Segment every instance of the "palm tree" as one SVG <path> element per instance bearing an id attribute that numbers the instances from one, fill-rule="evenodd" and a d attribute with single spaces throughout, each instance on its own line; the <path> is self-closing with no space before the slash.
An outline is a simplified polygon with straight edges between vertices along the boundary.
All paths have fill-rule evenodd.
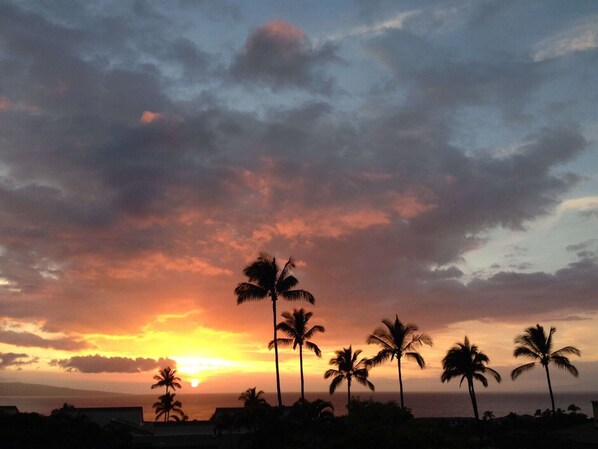
<path id="1" fill-rule="evenodd" d="M 273 319 L 276 378 L 278 407 L 282 406 L 282 400 L 280 382 L 277 336 L 277 318 L 276 305 L 279 295 L 288 300 L 305 300 L 314 305 L 315 300 L 312 294 L 306 290 L 293 289 L 299 282 L 290 272 L 295 266 L 294 260 L 290 257 L 281 270 L 275 258 L 266 253 L 260 253 L 256 261 L 245 267 L 243 272 L 250 282 L 243 282 L 238 284 L 234 291 L 237 296 L 237 305 L 241 304 L 247 301 L 257 301 L 268 297 L 272 300 Z"/>
<path id="2" fill-rule="evenodd" d="M 533 368 L 538 361 L 544 367 L 546 374 L 553 413 L 555 413 L 555 405 L 548 365 L 552 362 L 559 368 L 564 369 L 577 378 L 579 374 L 576 367 L 572 365 L 566 355 L 571 354 L 581 357 L 581 352 L 575 347 L 571 346 L 567 346 L 553 352 L 553 344 L 552 337 L 557 328 L 551 327 L 548 336 L 547 336 L 543 327 L 538 324 L 535 327 L 530 327 L 525 330 L 523 334 L 516 337 L 514 341 L 517 345 L 513 353 L 514 357 L 523 357 L 532 360 L 532 362 L 522 365 L 514 369 L 510 374 L 513 381 L 523 373 Z"/>
<path id="3" fill-rule="evenodd" d="M 336 356 L 329 361 L 329 364 L 338 367 L 338 369 L 330 369 L 325 372 L 324 377 L 326 379 L 333 377 L 329 390 L 330 394 L 333 394 L 338 386 L 346 379 L 348 387 L 348 400 L 347 407 L 349 410 L 351 395 L 351 386 L 353 378 L 359 383 L 370 388 L 374 392 L 374 384 L 368 380 L 369 370 L 371 367 L 369 360 L 364 357 L 357 362 L 357 359 L 362 352 L 361 350 L 352 351 L 352 347 L 350 345 L 349 348 L 344 348 L 335 352 Z"/>
<path id="4" fill-rule="evenodd" d="M 294 350 L 299 345 L 300 368 L 301 390 L 301 400 L 305 400 L 304 391 L 303 354 L 303 346 L 315 353 L 317 357 L 321 357 L 321 351 L 317 345 L 309 341 L 317 332 L 325 333 L 325 328 L 319 324 L 312 327 L 308 327 L 308 323 L 314 313 L 307 312 L 303 308 L 299 309 L 294 309 L 292 314 L 286 311 L 282 315 L 286 320 L 278 324 L 277 329 L 291 338 L 278 338 L 277 343 L 283 346 L 288 346 L 292 345 Z M 271 341 L 268 346 L 270 350 L 274 345 L 274 341 Z"/>
<path id="5" fill-rule="evenodd" d="M 479 351 L 477 345 L 471 345 L 466 335 L 463 343 L 457 343 L 450 349 L 442 361 L 442 365 L 444 370 L 441 376 L 441 382 L 447 382 L 456 377 L 461 376 L 459 387 L 467 379 L 469 393 L 473 408 L 475 419 L 479 421 L 479 415 L 473 380 L 478 380 L 484 387 L 488 387 L 488 381 L 484 374 L 489 373 L 498 382 L 502 381 L 499 373 L 493 369 L 486 366 L 489 362 L 489 358 L 484 353 Z"/>
<path id="6" fill-rule="evenodd" d="M 180 420 L 177 416 L 173 415 L 171 416 L 171 413 L 177 413 L 181 418 L 185 416 L 185 414 L 181 407 L 182 407 L 182 403 L 179 401 L 174 399 L 176 393 L 166 393 L 166 394 L 159 396 L 159 400 L 152 405 L 155 410 L 156 416 L 156 422 L 160 417 L 164 416 L 164 421 L 167 422 L 171 418 L 175 420 Z"/>
<path id="7" fill-rule="evenodd" d="M 176 390 L 176 388 L 182 388 L 180 383 L 181 379 L 175 375 L 177 371 L 175 368 L 174 370 L 169 367 L 159 370 L 157 375 L 152 378 L 157 381 L 156 383 L 151 386 L 151 389 L 162 387 L 166 387 L 166 393 L 168 393 L 170 387 L 172 390 Z"/>
<path id="8" fill-rule="evenodd" d="M 376 329 L 367 339 L 367 344 L 376 344 L 382 347 L 376 356 L 371 359 L 372 365 L 376 366 L 388 360 L 397 359 L 401 407 L 404 408 L 404 404 L 402 374 L 402 369 L 401 362 L 403 357 L 410 359 L 415 360 L 421 369 L 425 368 L 425 362 L 422 356 L 418 353 L 416 349 L 424 344 L 432 346 L 432 340 L 428 335 L 421 333 L 417 333 L 418 327 L 412 323 L 405 324 L 400 321 L 397 314 L 394 323 L 386 319 L 381 321 L 386 328 L 380 327 Z"/>
<path id="9" fill-rule="evenodd" d="M 257 387 L 252 387 L 254 388 L 249 388 L 240 395 L 238 399 L 244 402 L 244 408 L 257 408 L 264 405 L 267 405 L 267 403 L 263 396 L 264 396 L 265 392 L 261 390 L 257 393 Z"/>

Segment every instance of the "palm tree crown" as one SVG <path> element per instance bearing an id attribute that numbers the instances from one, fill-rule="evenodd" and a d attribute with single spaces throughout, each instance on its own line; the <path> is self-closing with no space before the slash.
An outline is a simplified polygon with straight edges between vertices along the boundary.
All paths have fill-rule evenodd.
<path id="1" fill-rule="evenodd" d="M 180 383 L 181 379 L 175 375 L 177 371 L 175 368 L 174 370 L 167 366 L 166 368 L 159 370 L 158 374 L 153 377 L 157 382 L 151 386 L 151 389 L 162 387 L 166 387 L 166 392 L 167 394 L 170 387 L 172 390 L 176 390 L 176 388 L 182 388 Z"/>
<path id="2" fill-rule="evenodd" d="M 263 397 L 265 393 L 261 389 L 258 393 L 257 387 L 252 387 L 254 388 L 249 388 L 240 395 L 238 399 L 244 403 L 244 408 L 257 408 L 264 405 L 268 405 L 264 397 Z"/>
<path id="3" fill-rule="evenodd" d="M 181 407 L 182 407 L 182 403 L 179 401 L 174 399 L 176 395 L 173 393 L 166 393 L 166 394 L 159 396 L 159 401 L 155 402 L 153 405 L 156 415 L 156 422 L 160 417 L 164 416 L 164 421 L 167 421 L 171 418 L 178 421 L 185 416 L 185 414 Z M 180 417 L 180 418 L 175 415 L 171 415 L 171 413 L 177 413 Z"/>
<path id="4" fill-rule="evenodd" d="M 237 305 L 249 301 L 257 301 L 268 297 L 272 300 L 273 315 L 275 362 L 278 406 L 282 406 L 278 357 L 276 302 L 280 296 L 288 300 L 305 300 L 312 304 L 316 301 L 309 291 L 294 288 L 299 282 L 290 272 L 295 266 L 293 259 L 289 258 L 282 269 L 278 266 L 276 259 L 267 253 L 260 253 L 256 261 L 245 267 L 243 272 L 250 282 L 243 282 L 238 284 L 234 291 L 237 297 Z"/>
<path id="5" fill-rule="evenodd" d="M 484 374 L 488 373 L 498 382 L 502 381 L 499 373 L 493 369 L 486 366 L 489 362 L 487 355 L 479 351 L 477 345 L 471 345 L 466 335 L 463 343 L 456 343 L 448 352 L 442 361 L 442 365 L 444 370 L 441 376 L 441 382 L 447 382 L 456 377 L 461 376 L 460 387 L 465 379 L 467 380 L 469 392 L 476 420 L 479 420 L 479 416 L 473 381 L 475 379 L 482 383 L 484 387 L 488 387 L 488 381 Z"/>
<path id="6" fill-rule="evenodd" d="M 572 354 L 577 356 L 581 356 L 580 350 L 573 346 L 566 346 L 553 352 L 553 335 L 557 328 L 551 327 L 547 336 L 543 327 L 538 324 L 535 327 L 530 327 L 525 330 L 523 334 L 516 337 L 514 341 L 517 345 L 513 353 L 514 357 L 524 357 L 533 361 L 515 368 L 511 373 L 511 377 L 513 381 L 523 373 L 531 369 L 539 362 L 544 368 L 546 373 L 552 407 L 552 411 L 555 412 L 555 406 L 548 365 L 553 362 L 557 367 L 565 370 L 577 378 L 579 374 L 576 367 L 572 365 L 567 355 Z"/>
<path id="7" fill-rule="evenodd" d="M 309 340 L 318 332 L 325 333 L 325 328 L 320 325 L 315 325 L 310 328 L 308 324 L 313 314 L 312 312 L 307 312 L 303 308 L 299 309 L 294 309 L 292 314 L 286 311 L 282 315 L 286 320 L 277 325 L 277 329 L 291 338 L 278 338 L 278 344 L 284 346 L 292 346 L 295 350 L 299 345 L 300 365 L 301 395 L 301 399 L 305 400 L 304 391 L 303 358 L 303 346 L 315 353 L 317 357 L 321 357 L 321 350 L 317 345 Z M 268 346 L 270 350 L 274 345 L 274 341 L 271 341 Z"/>
<path id="8" fill-rule="evenodd" d="M 400 321 L 397 314 L 393 322 L 386 319 L 382 320 L 384 327 L 377 328 L 367 339 L 367 344 L 378 344 L 382 349 L 371 360 L 373 366 L 376 366 L 388 360 L 397 359 L 399 383 L 401 407 L 404 407 L 401 360 L 404 357 L 415 361 L 421 369 L 425 368 L 425 362 L 423 358 L 416 349 L 424 345 L 432 345 L 432 338 L 423 333 L 417 333 L 418 327 L 414 324 L 409 323 L 405 324 Z"/>
<path id="9" fill-rule="evenodd" d="M 324 379 L 333 378 L 328 391 L 333 394 L 338 386 L 346 379 L 348 387 L 348 399 L 347 408 L 349 408 L 351 393 L 352 380 L 354 379 L 359 383 L 369 388 L 374 391 L 374 384 L 368 380 L 369 370 L 371 367 L 370 361 L 366 358 L 361 358 L 358 362 L 358 358 L 362 351 L 357 349 L 354 353 L 351 346 L 344 348 L 335 352 L 336 356 L 329 361 L 329 364 L 337 367 L 337 369 L 330 369 L 325 372 Z"/>

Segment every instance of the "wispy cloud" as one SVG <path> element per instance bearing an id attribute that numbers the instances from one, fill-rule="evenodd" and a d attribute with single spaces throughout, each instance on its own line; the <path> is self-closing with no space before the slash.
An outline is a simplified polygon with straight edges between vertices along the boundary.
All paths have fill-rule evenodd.
<path id="1" fill-rule="evenodd" d="M 541 41 L 536 44 L 533 49 L 533 59 L 535 62 L 561 57 L 572 53 L 590 50 L 598 47 L 598 15 L 593 15 L 582 23 Z"/>
<path id="2" fill-rule="evenodd" d="M 351 37 L 366 35 L 375 35 L 393 29 L 402 29 L 408 19 L 412 18 L 420 14 L 421 10 L 410 10 L 398 14 L 389 19 L 365 25 L 359 25 L 349 29 L 349 30 L 328 35 L 324 38 L 327 40 L 336 41 Z"/>

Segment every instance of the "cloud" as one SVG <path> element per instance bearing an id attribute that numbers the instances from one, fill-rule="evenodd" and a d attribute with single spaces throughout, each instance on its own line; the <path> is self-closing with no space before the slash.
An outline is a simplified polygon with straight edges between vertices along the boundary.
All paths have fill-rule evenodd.
<path id="1" fill-rule="evenodd" d="M 237 81 L 250 84 L 254 83 L 266 85 L 275 90 L 292 87 L 306 89 L 325 94 L 330 94 L 334 86 L 333 80 L 325 75 L 323 68 L 327 63 L 339 61 L 335 47 L 328 43 L 318 48 L 314 48 L 304 32 L 298 27 L 280 19 L 275 19 L 253 30 L 250 34 L 245 43 L 244 49 L 237 54 L 230 68 L 231 75 Z"/>
<path id="2" fill-rule="evenodd" d="M 536 61 L 540 61 L 562 57 L 572 53 L 581 52 L 591 50 L 598 48 L 598 15 L 594 14 L 586 19 L 581 23 L 563 31 L 556 35 L 551 36 L 539 42 L 534 46 L 532 58 Z"/>
<path id="3" fill-rule="evenodd" d="M 21 369 L 22 366 L 37 363 L 38 358 L 32 358 L 28 360 L 22 360 L 30 357 L 26 354 L 22 353 L 11 353 L 13 352 L 5 353 L 0 353 L 0 370 L 4 370 L 9 367 L 17 367 L 17 369 Z"/>
<path id="4" fill-rule="evenodd" d="M 93 347 L 90 344 L 82 340 L 69 337 L 50 339 L 43 338 L 35 334 L 28 332 L 18 332 L 2 329 L 0 332 L 0 342 L 11 345 L 22 347 L 27 347 L 50 348 L 68 351 L 74 351 Z"/>
<path id="5" fill-rule="evenodd" d="M 160 315 L 201 309 L 202 325 L 227 331 L 254 326 L 257 337 L 270 338 L 259 307 L 236 308 L 232 289 L 243 277 L 241 268 L 264 249 L 283 259 L 291 254 L 303 262 L 297 271 L 302 286 L 316 293 L 318 315 L 335 325 L 330 338 L 348 338 L 375 323 L 398 312 L 415 322 L 438 327 L 470 318 L 512 319 L 538 312 L 570 316 L 595 308 L 595 259 L 581 260 L 556 272 L 503 272 L 489 278 L 464 276 L 463 262 L 469 251 L 485 244 L 489 233 L 498 228 L 521 230 L 540 217 L 557 211 L 580 177 L 567 171 L 590 146 L 579 127 L 539 119 L 530 124 L 493 122 L 487 146 L 463 137 L 467 133 L 458 121 L 463 107 L 488 107 L 494 112 L 519 108 L 546 79 L 545 65 L 509 53 L 485 55 L 446 49 L 440 43 L 404 30 L 385 30 L 367 44 L 366 50 L 388 69 L 383 101 L 369 103 L 371 83 L 351 95 L 351 107 L 310 100 L 310 92 L 328 92 L 334 84 L 323 70 L 341 51 L 331 47 L 314 47 L 301 29 L 282 21 L 270 22 L 251 31 L 243 50 L 235 54 L 230 69 L 239 82 L 270 87 L 282 96 L 259 104 L 253 112 L 242 109 L 253 96 L 231 101 L 218 83 L 211 56 L 203 64 L 198 44 L 180 39 L 179 28 L 163 26 L 163 17 L 146 4 L 136 20 L 125 20 L 132 12 L 92 15 L 83 7 L 72 10 L 73 19 L 58 20 L 52 5 L 26 8 L 2 3 L 0 16 L 7 18 L 1 30 L 0 87 L 11 95 L 10 101 L 40 105 L 40 115 L 4 109 L 0 119 L 0 215 L 0 314 L 9 320 L 37 323 L 47 332 L 135 334 Z M 91 370 L 118 362 L 110 357 L 90 356 L 55 361 L 65 369 Z M 493 136 L 509 142 L 512 152 L 496 152 Z M 278 103 L 291 87 L 299 88 L 289 107 Z M 179 44 L 179 63 L 165 55 Z M 120 369 L 142 369 L 125 357 Z M 207 99 L 200 91 L 219 91 Z M 18 335 L 21 340 L 35 341 L 34 336 Z"/>
<path id="6" fill-rule="evenodd" d="M 69 371 L 77 371 L 83 373 L 135 373 L 155 370 L 169 366 L 172 368 L 176 368 L 176 361 L 166 358 L 154 359 L 148 358 L 108 357 L 97 355 L 89 355 L 87 356 L 77 356 L 66 359 L 56 359 L 51 361 L 50 365 L 59 367 Z"/>

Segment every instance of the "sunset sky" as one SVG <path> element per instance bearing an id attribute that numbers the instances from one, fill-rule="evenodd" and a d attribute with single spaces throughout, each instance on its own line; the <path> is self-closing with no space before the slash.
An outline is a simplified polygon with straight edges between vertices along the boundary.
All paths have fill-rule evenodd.
<path id="1" fill-rule="evenodd" d="M 377 352 L 365 339 L 387 317 L 415 323 L 435 341 L 420 351 L 429 366 L 423 371 L 407 361 L 404 373 L 405 391 L 457 391 L 458 383 L 440 384 L 441 361 L 447 350 L 466 335 L 484 351 L 505 380 L 489 391 L 545 391 L 545 376 L 539 368 L 512 382 L 507 374 L 524 360 L 513 360 L 513 338 L 535 323 L 556 327 L 555 346 L 575 345 L 582 351 L 578 379 L 554 369 L 554 391 L 598 391 L 598 7 L 595 1 L 269 1 L 0 1 L 0 380 L 147 394 L 157 368 L 176 365 L 187 392 L 240 392 L 249 387 L 275 391 L 270 301 L 236 305 L 234 287 L 245 279 L 241 270 L 264 250 L 284 264 L 289 255 L 296 259 L 299 287 L 314 293 L 316 304 L 279 302 L 279 312 L 305 306 L 328 331 L 315 337 L 324 355 L 305 354 L 306 390 L 327 391 L 323 374 L 334 351 L 351 344 L 369 357 Z M 281 349 L 282 391 L 299 391 L 298 353 Z M 371 380 L 381 392 L 397 389 L 395 364 L 372 369 Z"/>

